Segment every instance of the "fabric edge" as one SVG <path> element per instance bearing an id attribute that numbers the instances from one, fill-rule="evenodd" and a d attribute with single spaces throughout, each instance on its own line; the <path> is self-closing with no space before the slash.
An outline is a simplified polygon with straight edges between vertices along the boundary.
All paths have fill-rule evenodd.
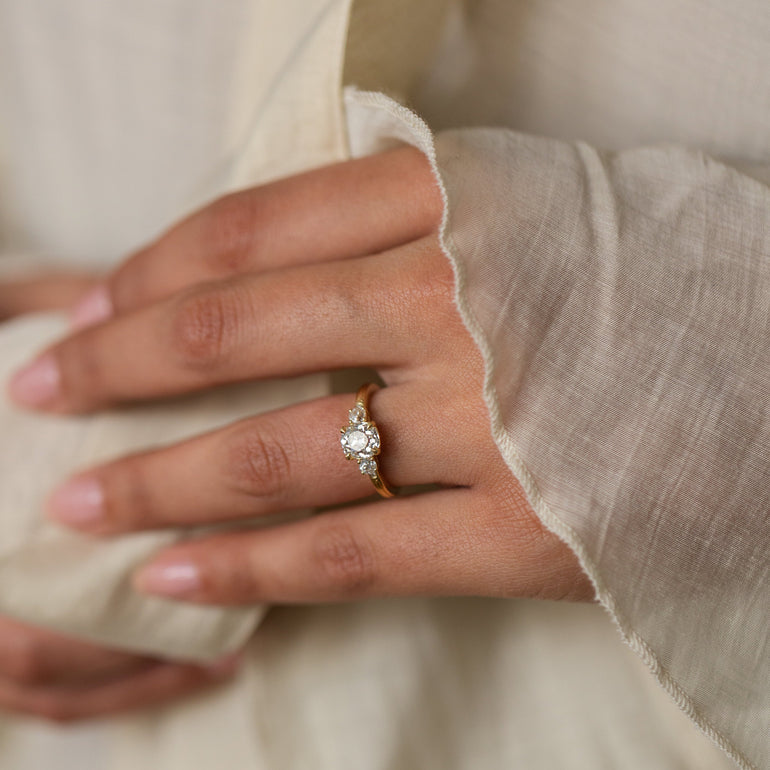
<path id="1" fill-rule="evenodd" d="M 484 398 L 490 417 L 492 436 L 504 460 L 524 490 L 530 504 L 545 527 L 567 544 L 576 555 L 581 567 L 592 583 L 599 603 L 607 611 L 621 638 L 646 665 L 657 682 L 699 730 L 704 734 L 743 770 L 757 770 L 756 766 L 745 757 L 729 740 L 701 715 L 684 689 L 662 665 L 648 643 L 632 628 L 619 611 L 614 597 L 604 583 L 598 570 L 576 532 L 564 522 L 548 507 L 513 442 L 503 429 L 497 396 L 493 383 L 495 365 L 491 348 L 465 297 L 465 275 L 449 231 L 448 196 L 438 165 L 433 135 L 429 127 L 419 115 L 382 93 L 359 90 L 353 84 L 344 89 L 345 104 L 383 111 L 409 131 L 411 143 L 424 153 L 429 162 L 442 198 L 443 211 L 440 229 L 440 245 L 452 268 L 455 280 L 455 303 L 465 326 L 479 349 L 484 362 Z M 348 128 L 348 138 L 352 132 Z"/>

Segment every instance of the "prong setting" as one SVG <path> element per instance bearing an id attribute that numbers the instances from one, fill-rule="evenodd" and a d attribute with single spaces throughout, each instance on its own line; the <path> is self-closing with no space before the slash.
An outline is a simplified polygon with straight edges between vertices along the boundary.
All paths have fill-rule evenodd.
<path id="1" fill-rule="evenodd" d="M 396 495 L 396 491 L 388 485 L 381 475 L 377 458 L 381 450 L 380 436 L 376 424 L 370 417 L 368 410 L 370 395 L 379 388 L 376 384 L 369 382 L 364 384 L 358 389 L 354 406 L 348 413 L 348 424 L 340 429 L 340 441 L 346 458 L 357 462 L 361 474 L 369 477 L 380 497 L 391 498 Z"/>
<path id="2" fill-rule="evenodd" d="M 362 404 L 357 403 L 349 412 L 349 422 L 347 426 L 342 428 L 340 442 L 346 458 L 357 461 L 362 474 L 376 477 L 378 473 L 377 463 L 374 458 L 380 453 L 380 438 L 378 430 L 375 424 L 369 420 L 369 416 L 365 408 Z"/>

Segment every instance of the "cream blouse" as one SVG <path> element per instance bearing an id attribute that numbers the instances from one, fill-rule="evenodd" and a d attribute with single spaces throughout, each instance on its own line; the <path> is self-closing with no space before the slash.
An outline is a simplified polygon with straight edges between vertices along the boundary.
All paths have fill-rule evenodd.
<path id="1" fill-rule="evenodd" d="M 323 376 L 241 390 L 238 400 L 199 399 L 86 418 L 39 418 L 0 405 L 0 612 L 118 646 L 204 659 L 251 639 L 245 673 L 228 689 L 163 709 L 64 732 L 11 716 L 0 726 L 0 767 L 12 769 L 77 766 L 116 768 L 494 768 L 706 768 L 770 766 L 770 385 L 770 129 L 770 8 L 758 1 L 649 0 L 406 2 L 229 0 L 225 2 L 74 0 L 66 4 L 9 0 L 0 7 L 0 228 L 7 272 L 49 262 L 106 269 L 184 211 L 228 190 L 400 142 L 414 143 L 430 157 L 446 198 L 442 243 L 457 275 L 457 306 L 484 355 L 491 432 L 542 520 L 573 548 L 596 587 L 602 607 L 476 600 L 381 601 L 347 606 L 273 609 L 252 636 L 262 612 L 191 608 L 133 595 L 125 576 L 158 545 L 186 533 L 142 535 L 96 544 L 42 523 L 39 503 L 47 488 L 76 466 L 329 390 Z M 28 316 L 0 327 L 4 371 L 62 330 L 57 318 Z"/>

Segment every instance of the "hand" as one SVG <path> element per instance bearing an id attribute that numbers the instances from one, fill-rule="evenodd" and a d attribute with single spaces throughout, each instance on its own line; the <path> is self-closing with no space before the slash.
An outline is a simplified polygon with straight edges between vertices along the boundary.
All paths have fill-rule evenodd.
<path id="1" fill-rule="evenodd" d="M 21 404 L 55 412 L 83 412 L 121 401 L 167 396 L 230 382 L 360 366 L 375 367 L 387 386 L 373 395 L 370 410 L 382 433 L 381 471 L 394 486 L 436 484 L 437 490 L 370 503 L 372 484 L 343 458 L 338 434 L 354 401 L 353 394 L 331 396 L 249 419 L 172 446 L 133 455 L 81 473 L 50 497 L 50 513 L 62 522 L 98 535 L 229 521 L 308 506 L 356 505 L 290 524 L 207 537 L 174 546 L 158 554 L 134 579 L 141 590 L 196 602 L 234 604 L 257 602 L 318 602 L 388 595 L 470 595 L 589 599 L 594 592 L 570 549 L 541 525 L 493 442 L 482 394 L 482 360 L 455 307 L 453 273 L 436 236 L 443 206 L 428 164 L 417 150 L 405 148 L 337 165 L 225 197 L 187 219 L 123 264 L 76 312 L 80 323 L 101 321 L 49 348 L 12 380 L 10 393 Z"/>
<path id="2" fill-rule="evenodd" d="M 107 649 L 0 617 L 0 709 L 35 716 L 56 722 L 67 722 L 94 717 L 99 717 L 166 702 L 196 692 L 226 679 L 235 671 L 237 659 L 228 658 L 215 665 L 206 667 L 165 662 L 150 658 Z"/>

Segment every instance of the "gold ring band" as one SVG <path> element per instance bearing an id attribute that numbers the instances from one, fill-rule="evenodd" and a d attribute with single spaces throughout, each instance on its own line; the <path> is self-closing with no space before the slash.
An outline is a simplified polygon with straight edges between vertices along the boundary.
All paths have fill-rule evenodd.
<path id="1" fill-rule="evenodd" d="M 377 458 L 381 450 L 381 444 L 378 428 L 369 415 L 369 399 L 371 395 L 379 386 L 372 382 L 363 384 L 358 390 L 354 407 L 348 412 L 349 424 L 341 428 L 341 443 L 345 456 L 348 460 L 353 459 L 359 463 L 359 469 L 362 474 L 369 476 L 378 493 L 383 497 L 388 498 L 395 496 L 395 491 L 389 487 L 380 474 Z"/>

